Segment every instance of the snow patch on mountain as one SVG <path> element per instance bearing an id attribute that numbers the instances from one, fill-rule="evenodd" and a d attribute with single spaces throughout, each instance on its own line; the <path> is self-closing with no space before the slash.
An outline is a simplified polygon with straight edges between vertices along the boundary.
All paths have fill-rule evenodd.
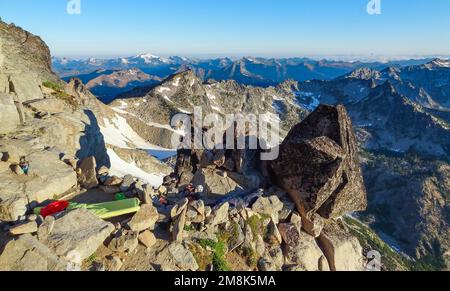
<path id="1" fill-rule="evenodd" d="M 103 135 L 106 143 L 114 146 L 126 149 L 136 148 L 145 149 L 153 148 L 154 146 L 150 144 L 142 138 L 131 128 L 126 119 L 119 115 L 117 115 L 111 120 L 104 118 L 104 122 L 105 126 L 100 126 L 101 132 Z"/>
<path id="2" fill-rule="evenodd" d="M 141 169 L 133 162 L 130 163 L 123 160 L 116 154 L 114 150 L 110 149 L 107 149 L 107 153 L 110 159 L 111 166 L 110 170 L 110 174 L 117 176 L 122 177 L 126 175 L 131 175 L 142 180 L 150 185 L 154 187 L 158 187 L 163 184 L 163 179 L 165 175 L 163 173 L 155 174 L 151 174 L 146 172 Z"/>
<path id="3" fill-rule="evenodd" d="M 433 61 L 433 64 L 439 67 L 450 68 L 450 61 L 447 60 L 437 59 Z"/>
<path id="4" fill-rule="evenodd" d="M 207 92 L 207 95 L 208 99 L 212 100 L 216 100 L 217 98 L 215 95 L 209 92 Z"/>
<path id="5" fill-rule="evenodd" d="M 302 106 L 311 111 L 315 110 L 320 104 L 320 100 L 316 97 L 315 97 L 314 93 L 310 92 L 306 92 L 298 91 L 300 92 L 295 92 L 295 95 L 298 97 L 297 100 L 301 106 Z"/>
<path id="6" fill-rule="evenodd" d="M 157 91 L 160 93 L 169 92 L 171 91 L 171 89 L 167 87 L 159 87 Z"/>

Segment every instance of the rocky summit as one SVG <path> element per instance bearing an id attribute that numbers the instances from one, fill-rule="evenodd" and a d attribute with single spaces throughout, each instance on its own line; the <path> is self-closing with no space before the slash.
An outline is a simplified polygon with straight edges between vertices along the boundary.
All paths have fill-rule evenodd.
<path id="1" fill-rule="evenodd" d="M 448 115 L 440 109 L 446 108 L 445 92 L 436 84 L 420 89 L 409 87 L 423 74 L 446 78 L 446 62 L 437 60 L 424 65 L 382 70 L 363 68 L 350 72 L 355 65 L 299 60 L 270 60 L 258 59 L 194 61 L 177 57 L 161 58 L 146 54 L 114 61 L 81 63 L 77 61 L 78 78 L 60 79 L 52 70 L 49 48 L 40 38 L 14 25 L 0 22 L 0 270 L 5 271 L 286 271 L 355 271 L 372 270 L 373 254 L 382 253 L 379 270 L 444 269 L 449 253 L 447 206 L 449 184 L 448 147 Z M 280 122 L 279 143 L 271 146 L 279 149 L 279 156 L 270 162 L 261 158 L 266 152 L 259 143 L 255 149 L 248 145 L 252 133 L 247 130 L 240 135 L 248 144 L 244 149 L 172 149 L 171 140 L 183 133 L 170 125 L 172 116 L 183 113 L 191 118 L 197 106 L 206 114 L 215 113 L 222 117 L 237 112 L 258 114 L 271 113 L 266 122 Z M 324 79 L 345 75 L 328 81 L 281 81 L 291 74 L 283 71 L 292 66 L 314 70 L 333 69 Z M 423 93 L 414 100 L 406 96 L 417 90 Z M 66 73 L 64 64 L 54 60 L 57 69 Z M 219 135 L 221 144 L 228 144 L 228 135 Z M 263 71 L 278 68 L 275 75 Z"/>

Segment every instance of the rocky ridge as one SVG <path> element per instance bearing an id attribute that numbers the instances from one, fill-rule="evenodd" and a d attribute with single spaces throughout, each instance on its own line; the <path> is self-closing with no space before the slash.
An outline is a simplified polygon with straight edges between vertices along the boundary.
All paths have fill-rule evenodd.
<path id="1" fill-rule="evenodd" d="M 363 253 L 355 238 L 332 231 L 327 231 L 327 247 L 322 249 L 316 242 L 315 237 L 304 232 L 301 215 L 295 213 L 295 206 L 286 193 L 275 187 L 269 187 L 271 178 L 263 168 L 254 164 L 258 159 L 258 151 L 232 151 L 228 153 L 178 153 L 175 173 L 166 177 L 162 186 L 152 185 L 130 173 L 115 173 L 113 166 L 116 156 L 142 168 L 168 174 L 166 167 L 158 162 L 145 162 L 142 151 L 134 147 L 139 135 L 130 135 L 136 131 L 125 132 L 129 114 L 100 103 L 79 80 L 73 79 L 68 83 L 45 81 L 38 87 L 44 98 L 9 90 L 3 94 L 7 97 L 17 95 L 27 101 L 13 103 L 12 115 L 22 114 L 11 128 L 6 128 L 1 138 L 1 245 L 0 266 L 1 270 L 75 270 L 79 269 L 108 270 L 130 269 L 163 270 L 345 270 L 349 269 L 362 270 L 364 266 Z M 91 203 L 98 199 L 112 201 L 119 192 L 127 198 L 138 198 L 141 208 L 134 214 L 116 221 L 104 221 L 84 208 L 71 209 L 46 217 L 32 214 L 33 208 L 58 198 L 64 198 L 73 203 Z M 203 84 L 194 82 L 194 96 L 208 97 Z M 171 79 L 172 87 L 191 85 L 192 79 L 183 80 Z M 227 85 L 243 92 L 259 91 L 261 89 L 241 87 L 231 82 Z M 351 260 L 340 265 L 342 252 L 352 251 Z M 119 128 L 128 135 L 120 141 L 112 132 Z M 256 104 L 241 104 L 242 108 L 255 108 Z M 204 187 L 192 192 L 192 185 Z M 322 230 L 318 228 L 316 235 L 323 235 Z M 337 222 L 329 220 L 323 226 Z"/>
<path id="2" fill-rule="evenodd" d="M 152 182 L 156 185 L 162 183 L 162 177 L 170 171 L 168 167 L 142 151 L 142 147 L 152 148 L 144 139 L 138 140 L 135 133 L 130 129 L 125 137 L 119 130 L 117 113 L 108 106 L 102 103 L 76 78 L 67 83 L 60 81 L 50 69 L 50 52 L 42 40 L 15 26 L 0 22 L 2 46 L 0 53 L 4 59 L 0 72 L 0 80 L 8 80 L 1 86 L 0 101 L 4 105 L 0 119 L 0 160 L 0 219 L 5 221 L 16 220 L 36 204 L 70 192 L 77 191 L 79 185 L 76 170 L 80 161 L 88 157 L 95 157 L 98 168 L 105 165 L 119 172 L 122 167 L 126 166 L 140 176 L 148 177 L 147 173 L 153 174 Z M 113 144 L 106 142 L 113 140 Z"/>
<path id="3" fill-rule="evenodd" d="M 97 171 L 94 157 L 83 160 L 78 169 L 78 180 L 84 187 L 111 190 L 110 195 L 122 191 L 129 197 L 138 197 L 142 204 L 136 214 L 112 224 L 97 218 L 83 209 L 68 210 L 62 213 L 44 218 L 30 215 L 22 220 L 6 225 L 10 234 L 18 238 L 7 243 L 0 257 L 0 265 L 3 270 L 28 270 L 37 266 L 39 270 L 60 270 L 66 268 L 77 268 L 93 270 L 128 270 L 132 269 L 159 270 L 209 270 L 224 271 L 228 270 L 295 271 L 364 270 L 367 263 L 363 255 L 363 250 L 357 239 L 349 233 L 340 217 L 349 211 L 361 210 L 364 206 L 365 192 L 364 187 L 351 172 L 358 168 L 351 168 L 356 153 L 350 150 L 354 140 L 349 140 L 343 151 L 345 165 L 343 169 L 348 177 L 353 193 L 360 193 L 353 198 L 361 203 L 347 204 L 348 192 L 335 190 L 333 200 L 327 202 L 331 209 L 340 209 L 334 215 L 320 218 L 321 224 L 315 224 L 313 233 L 310 228 L 310 214 L 305 215 L 302 207 L 309 199 L 289 194 L 274 186 L 269 186 L 271 180 L 282 180 L 275 168 L 269 176 L 264 177 L 264 167 L 253 165 L 249 157 L 254 156 L 258 160 L 258 152 L 231 150 L 220 163 L 205 159 L 209 155 L 207 151 L 195 152 L 179 151 L 176 171 L 164 179 L 164 184 L 157 189 L 144 184 L 132 176 L 118 177 L 111 175 L 109 169 L 102 167 Z M 318 110 L 315 114 L 341 128 L 344 137 L 352 127 L 345 126 L 345 110 L 341 119 L 333 119 L 332 108 L 328 108 L 329 112 Z M 265 188 L 255 191 L 241 192 L 224 187 L 230 183 L 222 183 L 218 186 L 214 181 L 224 181 L 227 177 L 243 190 L 265 184 Z M 258 185 L 249 185 L 241 182 L 252 181 L 257 172 L 268 180 Z M 332 185 L 342 170 L 335 169 L 337 175 L 324 176 Z M 31 248 L 40 250 L 36 256 L 23 255 Z M 320 167 L 320 160 L 313 159 L 312 163 Z M 205 175 L 200 184 L 196 182 L 199 176 Z M 299 138 L 295 128 L 290 135 Z M 307 127 L 312 125 L 305 121 L 303 126 Z M 299 171 L 298 179 L 303 181 L 302 175 Z M 297 165 L 295 160 L 291 160 L 292 166 Z M 232 168 L 223 166 L 235 163 Z M 199 154 L 203 159 L 193 159 Z M 38 260 L 43 263 L 36 266 Z M 331 188 L 328 195 L 334 192 Z"/>

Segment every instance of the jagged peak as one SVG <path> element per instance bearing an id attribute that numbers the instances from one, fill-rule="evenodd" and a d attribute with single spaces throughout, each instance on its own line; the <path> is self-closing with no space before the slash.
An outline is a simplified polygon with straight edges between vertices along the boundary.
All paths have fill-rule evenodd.
<path id="1" fill-rule="evenodd" d="M 181 71 L 171 75 L 161 82 L 160 86 L 168 86 L 175 87 L 182 86 L 185 84 L 187 84 L 192 87 L 195 84 L 199 84 L 203 83 L 201 79 L 197 76 L 194 70 L 190 69 L 185 69 L 187 70 Z"/>
<path id="2" fill-rule="evenodd" d="M 289 79 L 281 83 L 276 87 L 278 89 L 285 90 L 296 91 L 294 92 L 299 91 L 299 82 L 292 79 Z"/>
<path id="3" fill-rule="evenodd" d="M 427 63 L 436 67 L 450 68 L 450 60 L 440 59 L 441 58 L 437 58 L 435 59 L 429 63 Z"/>
<path id="4" fill-rule="evenodd" d="M 83 100 L 87 100 L 92 99 L 92 100 L 97 99 L 83 83 L 81 79 L 77 78 L 71 78 L 67 84 L 65 89 L 66 93 L 67 93 L 75 97 L 77 97 Z"/>
<path id="5" fill-rule="evenodd" d="M 419 67 L 424 68 L 425 68 L 430 70 L 446 68 L 450 68 L 450 60 L 440 59 L 441 58 L 437 58 Z"/>
<path id="6" fill-rule="evenodd" d="M 361 67 L 344 76 L 344 78 L 349 79 L 349 78 L 365 80 L 376 79 L 380 79 L 381 75 L 381 72 L 377 70 L 372 69 L 367 67 Z"/>
<path id="7" fill-rule="evenodd" d="M 400 73 L 401 71 L 398 67 L 390 66 L 386 68 L 381 71 L 383 73 Z"/>

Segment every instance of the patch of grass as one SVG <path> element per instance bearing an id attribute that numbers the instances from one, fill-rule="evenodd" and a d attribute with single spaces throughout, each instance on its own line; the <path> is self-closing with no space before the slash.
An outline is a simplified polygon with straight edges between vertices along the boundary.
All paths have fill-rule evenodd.
<path id="1" fill-rule="evenodd" d="M 191 224 L 192 225 L 185 225 L 184 230 L 184 231 L 189 232 L 195 231 L 195 227 Z"/>
<path id="2" fill-rule="evenodd" d="M 64 101 L 70 105 L 75 108 L 79 105 L 78 104 L 76 100 L 73 96 L 68 94 L 64 92 L 57 92 L 52 94 L 55 98 L 60 99 Z"/>
<path id="3" fill-rule="evenodd" d="M 199 244 L 202 248 L 207 249 L 208 247 L 212 249 L 214 249 L 216 244 L 217 243 L 210 239 L 200 239 L 198 243 L 199 243 Z"/>
<path id="4" fill-rule="evenodd" d="M 215 247 L 214 251 L 213 260 L 214 270 L 222 272 L 226 271 L 230 271 L 230 269 L 227 262 L 225 257 L 226 253 L 226 244 L 221 240 L 219 240 Z"/>
<path id="5" fill-rule="evenodd" d="M 225 271 L 230 271 L 230 269 L 227 262 L 225 257 L 226 253 L 226 242 L 219 238 L 218 242 L 214 242 L 213 240 L 207 239 L 203 239 L 199 241 L 199 245 L 203 247 L 205 249 L 210 248 L 213 250 L 213 254 L 212 261 L 215 272 L 216 271 L 224 272 Z"/>
<path id="6" fill-rule="evenodd" d="M 42 83 L 43 86 L 47 88 L 49 88 L 55 91 L 63 91 L 63 88 L 61 84 L 58 84 L 50 81 L 46 81 Z"/>
<path id="7" fill-rule="evenodd" d="M 55 91 L 52 95 L 55 98 L 63 100 L 75 109 L 78 105 L 78 104 L 75 97 L 71 95 L 66 93 L 62 84 L 56 83 L 49 81 L 47 81 L 42 83 L 43 86 L 51 89 Z"/>
<path id="8" fill-rule="evenodd" d="M 264 224 L 264 219 L 268 219 L 263 216 L 254 215 L 246 220 L 245 224 L 249 226 L 252 232 L 253 236 L 253 240 L 256 241 L 259 235 L 260 235 L 264 238 L 267 232 L 267 228 Z"/>
<path id="9" fill-rule="evenodd" d="M 220 241 L 221 240 L 229 245 L 234 245 L 237 241 L 239 234 L 239 224 L 233 221 L 231 223 L 231 229 L 223 229 L 225 228 L 219 229 L 217 236 Z"/>

